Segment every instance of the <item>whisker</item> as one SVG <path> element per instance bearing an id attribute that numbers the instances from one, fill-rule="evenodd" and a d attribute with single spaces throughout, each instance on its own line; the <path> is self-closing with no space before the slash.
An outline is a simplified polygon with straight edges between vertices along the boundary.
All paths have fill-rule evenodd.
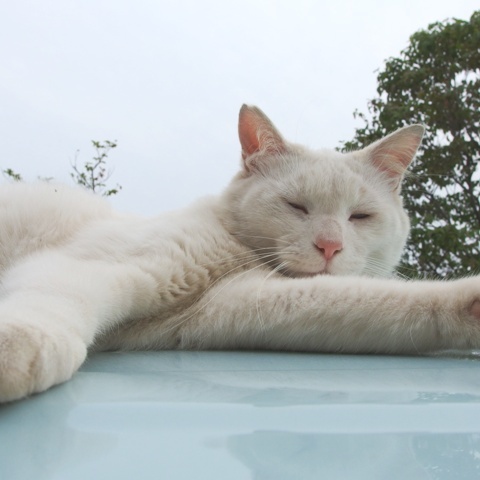
<path id="1" fill-rule="evenodd" d="M 243 234 L 237 233 L 239 234 L 234 234 L 235 237 L 253 238 L 262 239 L 271 240 L 275 242 L 282 242 L 288 244 L 290 244 L 290 242 L 286 240 L 279 238 L 269 237 L 265 236 L 251 235 Z"/>
<path id="2" fill-rule="evenodd" d="M 207 307 L 226 287 L 236 280 L 245 275 L 259 268 L 264 267 L 264 264 L 260 264 L 235 276 L 223 285 L 206 303 L 202 305 L 195 311 L 189 315 L 185 318 L 180 319 L 180 321 L 161 333 L 165 334 L 179 327 L 185 323 L 199 313 L 199 312 Z M 212 284 L 210 288 L 217 284 L 222 278 L 229 274 L 236 269 L 241 267 L 239 266 L 223 275 Z M 276 259 L 272 259 L 273 262 Z M 250 261 L 246 264 L 251 263 Z"/>
<path id="3" fill-rule="evenodd" d="M 404 280 L 411 280 L 411 278 L 406 275 L 401 273 L 397 271 L 394 271 L 392 277 L 395 278 L 396 278 Z"/>
<path id="4" fill-rule="evenodd" d="M 252 258 L 261 258 L 263 252 L 272 253 L 272 248 L 268 247 L 260 247 L 262 248 L 250 249 L 244 252 L 239 253 L 226 256 L 220 259 L 214 259 L 210 262 L 201 264 L 198 265 L 201 267 L 207 267 L 216 264 L 222 264 L 232 260 L 239 259 L 244 260 Z"/>
<path id="5" fill-rule="evenodd" d="M 257 291 L 256 302 L 257 317 L 259 321 L 260 326 L 263 331 L 265 330 L 265 324 L 262 316 L 260 310 L 260 294 L 263 287 L 266 281 L 273 275 L 288 265 L 289 261 L 284 261 L 271 270 L 265 277 L 259 287 Z"/>
<path id="6" fill-rule="evenodd" d="M 401 274 L 396 275 L 399 272 L 394 272 L 382 262 L 373 258 L 369 257 L 366 264 L 365 268 L 365 272 L 370 274 L 374 276 L 388 277 L 407 278 Z"/>

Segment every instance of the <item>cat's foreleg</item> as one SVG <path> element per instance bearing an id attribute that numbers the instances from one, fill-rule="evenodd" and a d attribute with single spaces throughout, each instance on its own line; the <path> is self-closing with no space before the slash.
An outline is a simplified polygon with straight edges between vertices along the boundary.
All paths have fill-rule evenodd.
<path id="1" fill-rule="evenodd" d="M 181 348 L 213 348 L 222 349 L 245 348 L 264 348 L 282 350 L 363 353 L 422 353 L 444 349 L 480 348 L 480 277 L 448 282 L 410 282 L 366 278 L 318 277 L 301 279 L 275 278 L 264 279 L 261 275 L 253 275 L 217 286 L 185 321 L 179 333 Z"/>
<path id="2" fill-rule="evenodd" d="M 97 334 L 107 330 L 128 316 L 135 316 L 136 310 L 148 308 L 154 296 L 155 281 L 135 266 L 76 259 L 61 254 L 45 253 L 24 262 L 7 273 L 2 280 L 0 300 L 0 401 L 14 400 L 35 392 L 43 391 L 53 385 L 68 380 L 84 361 L 88 348 L 95 340 Z"/>

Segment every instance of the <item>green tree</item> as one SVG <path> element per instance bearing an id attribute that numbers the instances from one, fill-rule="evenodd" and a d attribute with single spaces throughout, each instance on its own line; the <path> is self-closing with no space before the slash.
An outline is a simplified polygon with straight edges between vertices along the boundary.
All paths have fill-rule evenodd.
<path id="1" fill-rule="evenodd" d="M 425 123 L 427 129 L 422 148 L 404 184 L 403 196 L 412 220 L 411 235 L 399 270 L 408 276 L 454 276 L 480 272 L 480 90 L 480 11 L 476 11 L 467 22 L 456 19 L 435 23 L 411 36 L 409 44 L 399 57 L 388 59 L 378 75 L 377 97 L 368 102 L 368 115 L 356 111 L 353 115 L 364 120 L 364 127 L 356 130 L 354 141 L 344 143 L 344 150 L 359 148 L 402 126 L 413 123 Z"/>

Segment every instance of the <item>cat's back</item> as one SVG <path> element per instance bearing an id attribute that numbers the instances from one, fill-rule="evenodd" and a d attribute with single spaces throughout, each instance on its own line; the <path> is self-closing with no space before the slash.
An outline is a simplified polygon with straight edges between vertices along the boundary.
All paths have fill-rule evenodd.
<path id="1" fill-rule="evenodd" d="M 43 182 L 29 184 L 19 183 L 0 185 L 0 268 L 4 269 L 20 258 L 39 249 L 61 245 L 81 228 L 92 221 L 110 218 L 113 214 L 110 206 L 105 200 L 79 188 L 72 188 L 65 185 Z"/>

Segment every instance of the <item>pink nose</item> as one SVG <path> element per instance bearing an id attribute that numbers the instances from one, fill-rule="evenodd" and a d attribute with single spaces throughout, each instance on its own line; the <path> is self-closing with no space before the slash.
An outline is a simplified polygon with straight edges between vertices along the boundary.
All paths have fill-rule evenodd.
<path id="1" fill-rule="evenodd" d="M 317 248 L 323 255 L 327 261 L 331 259 L 334 255 L 340 252 L 343 248 L 343 244 L 340 242 L 319 239 L 314 243 Z"/>

